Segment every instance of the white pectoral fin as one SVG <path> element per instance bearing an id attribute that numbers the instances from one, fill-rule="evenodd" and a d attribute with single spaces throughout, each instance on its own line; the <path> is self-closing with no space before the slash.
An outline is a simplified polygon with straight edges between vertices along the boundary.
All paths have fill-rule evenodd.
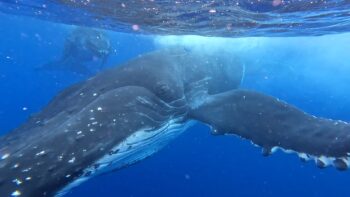
<path id="1" fill-rule="evenodd" d="M 213 127 L 217 134 L 234 134 L 250 140 L 255 144 L 263 147 L 265 155 L 268 155 L 274 147 L 292 151 L 315 159 L 319 167 L 324 167 L 328 164 L 333 164 L 338 170 L 345 170 L 348 166 L 348 157 L 350 150 L 350 125 L 346 122 L 316 117 L 306 113 L 293 106 L 273 97 L 256 92 L 247 90 L 235 90 L 209 97 L 208 101 L 196 109 L 192 110 L 191 114 L 192 118 L 196 119 Z"/>

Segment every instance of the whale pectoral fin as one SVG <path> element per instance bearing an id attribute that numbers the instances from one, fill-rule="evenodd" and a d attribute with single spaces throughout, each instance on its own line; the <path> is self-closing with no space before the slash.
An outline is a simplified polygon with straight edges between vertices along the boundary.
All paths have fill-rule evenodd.
<path id="1" fill-rule="evenodd" d="M 207 101 L 202 105 L 196 109 L 192 110 L 191 117 L 212 126 L 215 134 L 234 134 L 250 140 L 257 145 L 262 146 L 265 154 L 269 154 L 272 148 L 277 147 L 287 150 L 298 152 L 300 156 L 307 158 L 313 157 L 319 167 L 324 167 L 328 164 L 333 163 L 338 169 L 343 170 L 348 167 L 348 160 L 350 149 L 350 124 L 345 122 L 316 117 L 306 113 L 295 107 L 273 97 L 256 92 L 247 90 L 236 90 L 225 93 L 209 96 Z"/>

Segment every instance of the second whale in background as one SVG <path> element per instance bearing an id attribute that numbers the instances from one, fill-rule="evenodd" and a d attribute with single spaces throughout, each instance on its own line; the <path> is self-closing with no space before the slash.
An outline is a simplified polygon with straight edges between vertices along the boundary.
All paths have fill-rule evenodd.
<path id="1" fill-rule="evenodd" d="M 105 65 L 107 60 L 111 53 L 111 45 L 110 40 L 106 34 L 101 31 L 95 29 L 82 27 L 78 27 L 71 32 L 66 39 L 64 44 L 64 48 L 62 54 L 59 59 L 49 62 L 37 68 L 39 70 L 44 70 L 67 71 L 72 72 L 78 74 L 85 75 L 89 75 L 97 71 L 102 69 Z"/>

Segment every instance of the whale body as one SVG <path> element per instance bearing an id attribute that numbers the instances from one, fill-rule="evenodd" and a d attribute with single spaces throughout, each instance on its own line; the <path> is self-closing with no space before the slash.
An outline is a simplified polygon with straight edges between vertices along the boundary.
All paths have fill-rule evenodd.
<path id="1" fill-rule="evenodd" d="M 277 148 L 295 152 L 304 159 L 314 159 L 318 167 L 333 165 L 340 170 L 347 170 L 350 147 L 350 125 L 345 122 L 316 117 L 308 114 L 299 109 L 276 98 L 251 90 L 239 89 L 244 72 L 243 63 L 231 54 L 221 53 L 203 53 L 176 48 L 171 48 L 145 54 L 114 68 L 104 71 L 89 79 L 68 88 L 56 96 L 44 109 L 21 126 L 0 138 L 0 194 L 4 196 L 62 196 L 72 188 L 91 178 L 135 163 L 155 153 L 193 124 L 200 123 L 210 126 L 214 135 L 236 135 L 249 140 L 263 148 L 263 154 L 268 155 Z"/>

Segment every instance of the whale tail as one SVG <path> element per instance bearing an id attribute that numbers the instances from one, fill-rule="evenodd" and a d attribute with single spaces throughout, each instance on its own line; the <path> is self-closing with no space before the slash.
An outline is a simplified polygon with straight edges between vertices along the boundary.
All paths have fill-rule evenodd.
<path id="1" fill-rule="evenodd" d="M 329 165 L 333 165 L 339 170 L 346 170 L 349 165 L 350 141 L 350 125 L 346 122 L 316 117 L 306 113 L 297 108 L 278 99 L 257 92 L 246 90 L 234 90 L 225 93 L 209 96 L 205 103 L 191 112 L 191 117 L 213 127 L 213 134 L 224 135 L 234 134 L 250 140 L 255 144 L 263 147 L 263 154 L 268 155 L 277 148 L 283 149 L 288 152 L 295 152 L 304 160 L 314 159 L 318 167 L 323 168 Z"/>

